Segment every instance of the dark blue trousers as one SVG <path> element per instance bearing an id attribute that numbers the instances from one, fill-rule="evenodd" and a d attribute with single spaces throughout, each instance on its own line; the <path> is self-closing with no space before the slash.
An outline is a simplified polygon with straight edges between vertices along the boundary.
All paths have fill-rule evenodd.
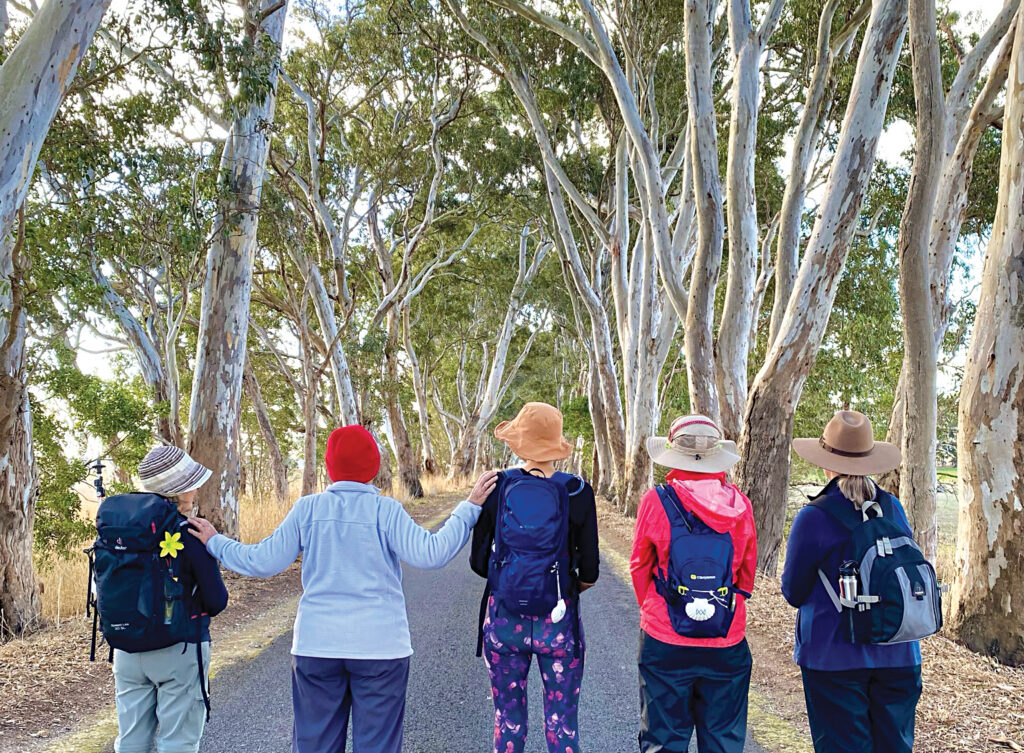
<path id="1" fill-rule="evenodd" d="M 402 748 L 404 710 L 410 658 L 378 660 L 335 659 L 293 656 L 292 687 L 294 718 L 292 752 L 297 753 L 344 753 L 350 711 L 353 724 L 353 742 L 355 753 L 400 753 Z"/>
<path id="2" fill-rule="evenodd" d="M 815 753 L 912 753 L 916 706 L 922 690 L 920 666 L 913 667 L 868 669 L 844 671 L 821 671 L 802 669 L 805 697 Z"/>
<path id="3" fill-rule="evenodd" d="M 686 753 L 695 729 L 700 753 L 742 753 L 746 737 L 748 692 L 751 673 L 751 655 L 746 641 L 727 648 L 686 647 L 663 643 L 641 631 L 639 655 L 641 718 L 639 745 L 641 753 Z"/>

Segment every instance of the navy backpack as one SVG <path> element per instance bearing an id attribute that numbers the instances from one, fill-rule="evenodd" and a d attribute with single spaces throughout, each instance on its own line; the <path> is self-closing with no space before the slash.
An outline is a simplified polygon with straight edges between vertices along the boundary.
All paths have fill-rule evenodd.
<path id="1" fill-rule="evenodd" d="M 190 601 L 180 580 L 180 562 L 177 555 L 181 547 L 181 536 L 189 534 L 180 526 L 183 519 L 173 502 L 154 494 L 134 493 L 108 497 L 99 506 L 96 522 L 98 535 L 92 553 L 100 631 L 111 647 L 132 653 L 158 649 L 196 637 L 196 627 L 191 617 Z M 174 554 L 161 556 L 161 548 Z M 169 548 L 162 542 L 173 542 Z"/>
<path id="2" fill-rule="evenodd" d="M 658 569 L 654 578 L 657 591 L 666 601 L 672 627 L 679 635 L 690 638 L 721 638 L 727 636 L 735 613 L 736 593 L 750 599 L 751 594 L 736 587 L 733 576 L 734 547 L 731 534 L 717 532 L 682 505 L 674 489 L 667 484 L 656 489 L 671 527 L 668 572 Z"/>
<path id="3" fill-rule="evenodd" d="M 854 560 L 844 564 L 849 577 L 856 578 L 856 593 L 850 598 L 840 597 L 833 585 L 839 578 L 832 579 L 819 568 L 818 575 L 836 608 L 843 616 L 845 637 L 849 642 L 867 644 L 893 644 L 917 640 L 938 632 L 943 624 L 940 587 L 932 564 L 927 560 L 914 540 L 894 518 L 895 501 L 883 490 L 877 489 L 875 503 L 858 510 L 844 500 L 822 495 L 809 503 L 826 512 L 849 532 Z"/>
<path id="4" fill-rule="evenodd" d="M 95 658 L 97 624 L 110 649 L 110 661 L 115 649 L 135 653 L 159 649 L 191 640 L 195 642 L 201 689 L 209 720 L 210 707 L 202 661 L 201 644 L 202 620 L 192 612 L 192 594 L 185 592 L 181 577 L 181 560 L 178 555 L 183 548 L 182 537 L 189 535 L 182 516 L 173 502 L 161 496 L 147 493 L 132 493 L 107 497 L 99 506 L 96 519 L 97 537 L 90 551 L 89 596 L 86 607 L 93 610 L 93 632 L 90 659 Z"/>
<path id="5" fill-rule="evenodd" d="M 510 611 L 524 615 L 541 616 L 549 614 L 569 590 L 571 566 L 568 537 L 569 513 L 569 494 L 567 484 L 576 477 L 558 471 L 549 479 L 516 468 L 507 472 L 500 490 L 494 538 L 488 570 L 489 591 Z"/>

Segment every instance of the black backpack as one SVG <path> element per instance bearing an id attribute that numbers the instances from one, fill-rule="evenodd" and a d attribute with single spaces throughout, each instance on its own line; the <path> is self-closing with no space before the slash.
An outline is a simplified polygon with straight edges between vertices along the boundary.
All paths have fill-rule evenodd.
<path id="1" fill-rule="evenodd" d="M 173 502 L 158 495 L 146 493 L 132 493 L 108 497 L 99 506 L 96 519 L 97 537 L 90 551 L 90 590 L 88 608 L 94 609 L 91 660 L 95 659 L 97 626 L 110 647 L 111 661 L 114 648 L 130 653 L 150 651 L 193 640 L 196 646 L 200 680 L 209 715 L 209 704 L 203 670 L 201 642 L 202 620 L 192 607 L 193 595 L 186 592 L 181 577 L 182 562 L 179 553 L 185 547 L 181 537 L 189 535 L 182 516 Z"/>
<path id="2" fill-rule="evenodd" d="M 877 489 L 875 504 L 865 504 L 862 512 L 843 500 L 828 496 L 818 497 L 810 503 L 829 514 L 849 532 L 854 559 L 843 564 L 839 573 L 828 574 L 819 569 L 819 577 L 835 607 L 844 617 L 843 631 L 847 640 L 854 643 L 884 645 L 918 640 L 937 633 L 943 624 L 940 588 L 934 569 L 911 536 L 892 518 L 896 502 L 883 490 Z M 849 593 L 843 593 L 841 579 L 848 578 Z M 841 583 L 838 594 L 833 583 Z"/>

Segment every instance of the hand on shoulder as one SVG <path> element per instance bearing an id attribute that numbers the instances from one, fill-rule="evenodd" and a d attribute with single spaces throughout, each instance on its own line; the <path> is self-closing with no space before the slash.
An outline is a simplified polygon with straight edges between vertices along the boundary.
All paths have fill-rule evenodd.
<path id="1" fill-rule="evenodd" d="M 197 517 L 188 517 L 188 523 L 190 524 L 189 533 L 199 539 L 204 546 L 208 543 L 210 539 L 218 533 L 215 527 L 205 519 Z"/>
<path id="2" fill-rule="evenodd" d="M 496 486 L 498 475 L 498 471 L 494 470 L 488 470 L 481 475 L 477 481 L 470 494 L 468 500 L 475 505 L 482 506 Z"/>

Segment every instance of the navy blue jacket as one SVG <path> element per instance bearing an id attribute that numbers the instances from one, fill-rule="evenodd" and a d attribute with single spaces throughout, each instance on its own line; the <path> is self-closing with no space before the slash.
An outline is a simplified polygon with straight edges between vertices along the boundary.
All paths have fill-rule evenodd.
<path id="1" fill-rule="evenodd" d="M 181 538 L 184 548 L 178 556 L 182 557 L 180 576 L 186 594 L 192 594 L 191 606 L 193 617 L 201 622 L 197 636 L 203 641 L 210 641 L 209 627 L 210 619 L 224 610 L 228 601 L 228 594 L 222 579 L 219 564 L 207 551 L 206 547 L 194 536 L 187 531 L 190 527 L 186 519 L 182 518 L 180 525 Z M 188 642 L 195 642 L 198 638 L 190 638 Z"/>
<path id="2" fill-rule="evenodd" d="M 844 638 L 840 629 L 840 616 L 819 578 L 819 568 L 838 584 L 838 570 L 841 562 L 855 558 L 848 530 L 824 510 L 808 504 L 796 514 L 790 531 L 782 580 L 782 591 L 788 602 L 798 609 L 794 658 L 798 665 L 811 670 L 836 671 L 890 667 L 911 667 L 921 664 L 920 646 L 918 641 L 892 645 L 853 644 Z M 890 518 L 912 535 L 906 515 L 898 499 L 880 489 L 877 500 L 885 517 Z M 823 488 L 819 495 L 838 498 L 851 506 L 855 504 L 842 495 L 835 478 Z"/>

